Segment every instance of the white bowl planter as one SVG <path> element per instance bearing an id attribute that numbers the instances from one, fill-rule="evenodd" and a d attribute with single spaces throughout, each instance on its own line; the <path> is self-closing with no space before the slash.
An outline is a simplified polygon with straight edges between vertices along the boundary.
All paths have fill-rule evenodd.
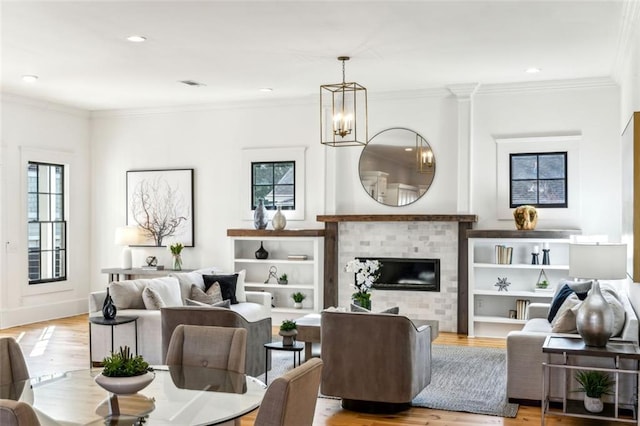
<path id="1" fill-rule="evenodd" d="M 146 373 L 141 375 L 128 377 L 108 377 L 101 374 L 97 375 L 94 380 L 100 386 L 111 393 L 123 395 L 128 394 L 134 394 L 143 389 L 152 382 L 155 377 L 155 373 L 151 372 Z"/>
<path id="2" fill-rule="evenodd" d="M 584 400 L 584 406 L 587 411 L 594 413 L 598 413 L 602 412 L 604 407 L 603 402 L 600 398 L 589 397 L 585 395 Z"/>

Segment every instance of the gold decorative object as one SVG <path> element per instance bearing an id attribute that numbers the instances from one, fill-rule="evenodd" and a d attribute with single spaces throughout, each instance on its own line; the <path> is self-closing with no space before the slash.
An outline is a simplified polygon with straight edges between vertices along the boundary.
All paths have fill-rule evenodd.
<path id="1" fill-rule="evenodd" d="M 524 205 L 516 208 L 513 213 L 515 221 L 516 227 L 519 230 L 534 230 L 537 224 L 538 217 L 536 208 L 532 206 L 528 205 Z"/>

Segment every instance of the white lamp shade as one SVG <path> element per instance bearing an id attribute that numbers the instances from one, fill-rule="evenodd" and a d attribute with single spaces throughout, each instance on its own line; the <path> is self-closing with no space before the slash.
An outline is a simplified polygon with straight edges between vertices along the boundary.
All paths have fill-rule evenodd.
<path id="1" fill-rule="evenodd" d="M 115 244 L 123 246 L 136 245 L 141 243 L 141 233 L 139 227 L 135 226 L 125 226 L 116 228 L 115 235 Z"/>
<path id="2" fill-rule="evenodd" d="M 616 280 L 626 278 L 627 254 L 627 248 L 626 244 L 570 244 L 569 251 L 569 276 L 574 278 L 591 279 Z"/>

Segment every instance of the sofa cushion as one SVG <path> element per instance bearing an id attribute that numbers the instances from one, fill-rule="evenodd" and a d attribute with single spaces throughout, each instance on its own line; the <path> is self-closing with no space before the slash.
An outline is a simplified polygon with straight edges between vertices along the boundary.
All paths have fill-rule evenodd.
<path id="1" fill-rule="evenodd" d="M 210 303 L 206 303 L 195 300 L 189 299 L 185 299 L 185 305 L 188 306 L 196 306 L 217 307 L 230 309 L 231 304 L 229 300 L 225 300 L 209 304 Z"/>
<path id="2" fill-rule="evenodd" d="M 190 300 L 197 301 L 209 305 L 223 301 L 223 299 L 220 286 L 218 282 L 215 282 L 208 288 L 206 292 L 201 289 L 197 285 L 193 284 L 191 288 Z"/>
<path id="3" fill-rule="evenodd" d="M 239 303 L 242 303 L 247 301 L 245 289 L 246 270 L 243 269 L 237 273 L 238 275 L 236 286 L 236 293 L 235 291 L 236 298 Z"/>
<path id="4" fill-rule="evenodd" d="M 183 302 L 181 296 L 180 286 L 176 277 L 161 277 L 148 280 L 146 287 L 151 289 L 158 293 L 158 295 L 162 300 L 165 306 L 169 307 L 172 306 L 183 306 Z"/>
<path id="5" fill-rule="evenodd" d="M 551 324 L 552 332 L 559 333 L 577 333 L 576 322 L 576 312 L 573 308 L 580 305 L 581 301 L 575 293 L 569 295 L 559 309 Z"/>
<path id="6" fill-rule="evenodd" d="M 202 274 L 197 272 L 176 272 L 169 275 L 178 279 L 181 293 L 181 299 L 183 300 L 191 297 L 191 289 L 194 285 L 199 288 L 204 290 L 204 282 Z"/>
<path id="7" fill-rule="evenodd" d="M 160 295 L 157 291 L 150 287 L 145 287 L 142 294 L 143 301 L 146 309 L 149 310 L 159 310 L 166 306 Z"/>
<path id="8" fill-rule="evenodd" d="M 558 311 L 564 302 L 566 298 L 574 292 L 566 283 L 560 289 L 555 295 L 552 301 L 551 305 L 547 319 L 549 323 L 552 323 Z"/>
<path id="9" fill-rule="evenodd" d="M 578 296 L 580 300 L 584 300 L 588 292 L 591 288 L 594 280 L 564 280 L 564 283 L 570 287 Z"/>
<path id="10" fill-rule="evenodd" d="M 142 293 L 149 280 L 145 279 L 143 280 L 132 280 L 116 281 L 109 284 L 109 293 L 118 310 L 129 309 L 146 309 L 142 297 Z"/>
<path id="11" fill-rule="evenodd" d="M 612 336 L 614 337 L 620 335 L 623 329 L 625 323 L 626 315 L 625 309 L 621 301 L 617 290 L 612 285 L 605 283 L 601 283 L 601 293 L 612 309 L 614 321 Z"/>
<path id="12" fill-rule="evenodd" d="M 233 274 L 231 275 L 204 275 L 205 290 L 208 290 L 210 286 L 217 282 L 219 283 L 221 290 L 223 299 L 229 299 L 232 304 L 238 304 L 238 301 L 236 297 L 236 287 L 238 276 L 238 274 Z"/>

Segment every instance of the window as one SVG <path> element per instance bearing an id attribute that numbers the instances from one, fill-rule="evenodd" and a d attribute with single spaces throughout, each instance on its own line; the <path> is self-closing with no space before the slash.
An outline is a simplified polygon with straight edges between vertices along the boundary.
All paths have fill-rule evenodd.
<path id="1" fill-rule="evenodd" d="M 554 208 L 564 208 L 568 206 L 567 152 L 545 152 L 543 153 L 526 153 L 510 154 L 510 207 L 516 207 L 527 204 L 537 207 Z"/>
<path id="2" fill-rule="evenodd" d="M 28 188 L 27 199 L 28 231 L 28 272 L 29 284 L 35 284 L 66 280 L 66 234 L 64 180 L 64 166 L 60 165 L 34 162 L 28 162 L 27 169 L 27 184 Z"/>
<path id="3" fill-rule="evenodd" d="M 258 204 L 258 199 L 263 199 L 266 209 L 275 209 L 278 205 L 283 210 L 295 210 L 296 206 L 295 175 L 295 161 L 285 161 L 281 162 L 251 162 L 252 175 L 251 208 L 255 209 Z"/>

